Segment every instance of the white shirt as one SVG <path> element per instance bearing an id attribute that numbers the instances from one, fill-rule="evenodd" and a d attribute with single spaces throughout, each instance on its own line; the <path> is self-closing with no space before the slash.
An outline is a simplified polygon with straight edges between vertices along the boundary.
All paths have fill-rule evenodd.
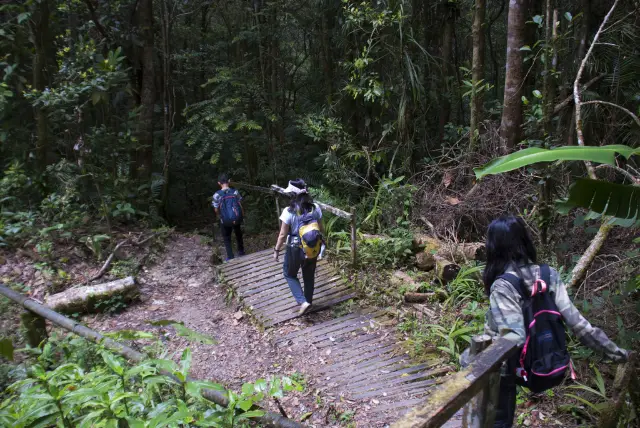
<path id="1" fill-rule="evenodd" d="M 289 234 L 292 235 L 297 235 L 299 227 L 299 216 L 294 212 L 290 212 L 289 208 L 285 208 L 280 216 L 280 220 L 285 224 L 289 225 L 290 229 Z M 317 204 L 314 204 L 315 209 L 312 215 L 318 222 L 322 217 L 322 212 L 320 208 Z"/>

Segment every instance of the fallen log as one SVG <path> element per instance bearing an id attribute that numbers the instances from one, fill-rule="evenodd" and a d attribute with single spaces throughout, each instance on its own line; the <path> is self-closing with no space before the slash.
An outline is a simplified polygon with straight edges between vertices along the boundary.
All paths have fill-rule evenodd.
<path id="1" fill-rule="evenodd" d="M 434 257 L 436 264 L 436 276 L 442 284 L 446 284 L 456 278 L 457 275 L 460 270 L 460 266 L 457 264 L 448 260 L 441 256 L 435 255 Z"/>
<path id="2" fill-rule="evenodd" d="M 390 283 L 397 288 L 404 286 L 408 286 L 412 289 L 415 290 L 420 286 L 414 279 L 404 272 L 398 270 L 393 273 L 390 279 Z"/>
<path id="3" fill-rule="evenodd" d="M 405 302 L 410 303 L 423 303 L 429 300 L 433 297 L 435 293 L 431 292 L 424 293 L 414 292 L 407 292 L 404 294 L 404 298 Z"/>
<path id="4" fill-rule="evenodd" d="M 416 264 L 417 268 L 421 270 L 426 272 L 430 271 L 434 269 L 436 264 L 434 254 L 424 251 L 416 254 Z"/>
<path id="5" fill-rule="evenodd" d="M 463 263 L 471 260 L 486 261 L 486 249 L 484 243 L 453 243 L 445 242 L 427 235 L 421 234 L 415 234 L 413 242 L 414 248 L 418 249 L 425 253 L 436 254 L 454 261 L 458 263 Z"/>
<path id="6" fill-rule="evenodd" d="M 101 284 L 71 288 L 59 293 L 48 296 L 45 300 L 45 305 L 57 312 L 70 313 L 80 313 L 96 311 L 99 303 L 104 302 L 118 295 L 123 302 L 129 302 L 138 297 L 139 293 L 134 277 L 128 277 L 123 279 Z"/>

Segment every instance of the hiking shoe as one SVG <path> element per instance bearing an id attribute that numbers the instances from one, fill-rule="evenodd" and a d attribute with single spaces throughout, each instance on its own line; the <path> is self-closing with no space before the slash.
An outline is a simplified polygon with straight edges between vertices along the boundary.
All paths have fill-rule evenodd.
<path id="1" fill-rule="evenodd" d="M 299 317 L 300 316 L 304 315 L 311 306 L 311 304 L 307 302 L 305 302 L 300 305 L 299 313 Z"/>

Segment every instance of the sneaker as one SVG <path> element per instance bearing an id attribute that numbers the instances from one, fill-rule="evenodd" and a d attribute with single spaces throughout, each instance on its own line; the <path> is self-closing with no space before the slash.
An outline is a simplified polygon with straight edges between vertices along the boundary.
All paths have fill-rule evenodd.
<path id="1" fill-rule="evenodd" d="M 311 307 L 311 304 L 307 302 L 305 302 L 300 305 L 299 314 L 299 316 L 301 316 L 305 314 L 307 310 Z"/>

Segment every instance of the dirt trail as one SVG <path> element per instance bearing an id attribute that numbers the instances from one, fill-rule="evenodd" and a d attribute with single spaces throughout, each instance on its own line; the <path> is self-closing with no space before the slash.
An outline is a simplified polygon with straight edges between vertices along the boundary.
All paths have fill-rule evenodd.
<path id="1" fill-rule="evenodd" d="M 306 422 L 311 426 L 348 426 L 351 421 L 360 427 L 385 426 L 384 421 L 370 420 L 365 412 L 359 410 L 357 402 L 343 401 L 339 396 L 326 394 L 316 388 L 320 383 L 312 368 L 318 364 L 316 353 L 304 347 L 292 347 L 280 348 L 274 345 L 274 335 L 280 334 L 281 329 L 265 332 L 254 325 L 236 301 L 228 305 L 226 288 L 216 282 L 216 273 L 210 263 L 211 247 L 203 243 L 199 236 L 174 234 L 166 244 L 166 250 L 161 259 L 154 266 L 144 269 L 138 276 L 141 292 L 141 300 L 117 315 L 99 315 L 87 317 L 83 320 L 99 331 L 110 331 L 128 329 L 150 331 L 160 335 L 168 350 L 178 353 L 188 346 L 193 352 L 192 377 L 220 382 L 238 391 L 244 382 L 250 382 L 272 375 L 301 375 L 304 379 L 305 391 L 287 396 L 282 402 L 290 418 L 298 418 L 309 411 L 314 413 Z M 149 325 L 147 321 L 169 319 L 183 322 L 188 327 L 211 336 L 219 342 L 215 345 L 195 344 L 175 335 L 172 329 L 163 330 Z M 294 329 L 327 319 L 331 314 L 324 312 L 304 320 L 295 320 L 282 327 L 286 330 Z M 269 403 L 272 411 L 277 411 L 273 403 Z"/>

